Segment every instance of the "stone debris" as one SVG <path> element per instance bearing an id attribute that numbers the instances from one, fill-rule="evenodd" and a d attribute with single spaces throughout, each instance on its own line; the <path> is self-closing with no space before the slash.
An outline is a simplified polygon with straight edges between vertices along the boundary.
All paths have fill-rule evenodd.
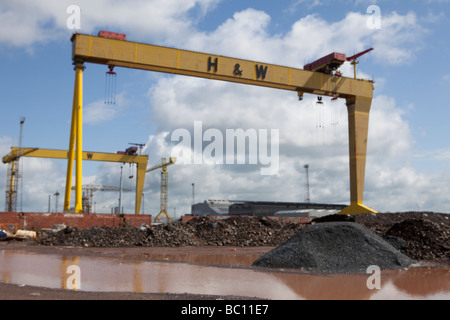
<path id="1" fill-rule="evenodd" d="M 394 225 L 386 231 L 386 236 L 396 237 L 403 240 L 404 243 L 401 249 L 406 255 L 415 257 L 415 259 L 424 260 L 433 260 L 450 259 L 450 228 L 446 228 L 442 225 L 438 223 L 426 220 L 416 219 L 407 219 Z"/>
<path id="2" fill-rule="evenodd" d="M 283 244 L 268 252 L 254 262 L 253 266 L 276 268 L 289 268 L 311 270 L 323 272 L 364 272 L 370 265 L 375 265 L 384 270 L 408 267 L 416 262 L 402 253 L 378 235 L 361 225 L 354 222 L 325 222 L 308 226 L 300 231 Z"/>
<path id="3" fill-rule="evenodd" d="M 189 246 L 262 246 L 278 247 L 301 230 L 310 225 L 295 223 L 283 224 L 266 217 L 231 217 L 221 220 L 215 220 L 208 217 L 196 217 L 186 222 L 178 222 L 148 226 L 138 228 L 130 227 L 119 228 L 115 227 L 93 227 L 82 230 L 69 225 L 58 231 L 49 233 L 39 233 L 36 242 L 42 245 L 86 247 L 166 247 Z M 415 260 L 450 260 L 450 214 L 423 212 L 404 212 L 397 213 L 362 214 L 353 216 L 335 215 L 314 219 L 311 224 L 316 225 L 323 222 L 338 221 L 355 222 L 369 229 L 388 242 L 402 253 Z"/>
<path id="4" fill-rule="evenodd" d="M 96 247 L 111 247 L 158 246 L 162 247 L 191 246 L 276 246 L 288 239 L 304 226 L 300 224 L 290 224 L 282 225 L 275 221 L 265 217 L 256 218 L 246 217 L 232 217 L 222 220 L 214 220 L 207 217 L 197 217 L 186 222 L 180 222 L 156 225 L 141 228 L 127 227 L 123 228 L 111 227 L 93 227 L 82 230 L 69 226 L 60 231 L 41 235 L 38 241 L 41 245 Z"/>

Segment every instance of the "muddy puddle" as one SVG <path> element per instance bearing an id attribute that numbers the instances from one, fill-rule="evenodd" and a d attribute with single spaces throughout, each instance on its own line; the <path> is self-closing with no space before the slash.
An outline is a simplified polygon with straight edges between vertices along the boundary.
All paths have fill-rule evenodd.
<path id="1" fill-rule="evenodd" d="M 251 264 L 258 256 L 254 254 L 208 254 L 196 255 L 191 253 L 177 254 L 148 253 L 144 255 L 124 255 L 117 257 L 93 255 L 85 255 L 38 253 L 19 250 L 0 250 L 0 282 L 72 290 L 114 292 L 182 293 L 244 296 L 277 300 L 302 299 L 450 299 L 450 268 L 418 267 L 395 271 L 382 271 L 376 279 L 375 274 L 325 275 L 286 270 L 254 269 Z"/>

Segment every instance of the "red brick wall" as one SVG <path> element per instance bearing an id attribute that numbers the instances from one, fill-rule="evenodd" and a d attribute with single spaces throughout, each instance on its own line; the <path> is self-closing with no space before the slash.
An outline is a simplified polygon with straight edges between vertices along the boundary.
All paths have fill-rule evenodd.
<path id="1" fill-rule="evenodd" d="M 0 213 L 0 229 L 3 229 L 8 231 L 12 233 L 15 233 L 19 228 L 19 222 L 20 222 L 19 218 L 18 213 L 6 212 L 2 213 Z"/>
<path id="2" fill-rule="evenodd" d="M 84 229 L 94 226 L 123 226 L 127 225 L 137 227 L 141 226 L 142 224 L 151 225 L 152 217 L 151 215 L 138 215 L 116 214 L 85 214 L 63 213 L 26 213 L 4 212 L 0 212 L 0 225 L 4 226 L 16 225 L 18 229 L 31 230 L 37 230 L 49 228 L 56 224 L 64 224 L 68 226 L 72 226 Z"/>

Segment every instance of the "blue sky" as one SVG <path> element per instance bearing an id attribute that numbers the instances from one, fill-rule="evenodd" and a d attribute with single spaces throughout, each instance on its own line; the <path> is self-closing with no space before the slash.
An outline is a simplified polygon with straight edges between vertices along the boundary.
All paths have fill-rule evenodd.
<path id="1" fill-rule="evenodd" d="M 20 117 L 25 117 L 23 146 L 66 150 L 68 146 L 74 77 L 71 55 L 70 31 L 66 25 L 68 5 L 75 4 L 81 8 L 81 33 L 95 34 L 102 29 L 126 33 L 129 40 L 213 53 L 301 68 L 307 63 L 335 50 L 350 55 L 372 47 L 376 49 L 359 60 L 359 77 L 375 80 L 374 101 L 372 105 L 366 174 L 365 204 L 382 211 L 423 210 L 450 212 L 450 155 L 448 122 L 450 110 L 446 94 L 450 88 L 450 75 L 445 62 L 450 53 L 450 0 L 401 1 L 298 0 L 278 1 L 253 0 L 121 1 L 32 1 L 0 1 L 0 51 L 2 70 L 0 77 L 0 151 L 4 156 L 18 142 Z M 289 92 L 134 70 L 117 68 L 116 105 L 104 104 L 106 66 L 88 64 L 84 74 L 84 150 L 114 152 L 127 148 L 130 142 L 145 143 L 151 166 L 161 158 L 170 156 L 174 143 L 170 141 L 171 133 L 178 128 L 192 129 L 195 121 L 202 121 L 205 128 L 280 129 L 280 170 L 277 176 L 260 176 L 258 166 L 220 165 L 174 165 L 169 174 L 169 207 L 180 213 L 190 211 L 192 182 L 196 183 L 196 202 L 208 199 L 234 199 L 288 201 L 304 201 L 304 176 L 303 163 L 310 163 L 312 201 L 348 203 L 348 152 L 345 102 L 326 102 L 324 108 L 327 124 L 322 143 L 318 143 L 316 97 L 309 96 L 301 103 Z M 66 161 L 30 158 L 23 161 L 23 210 L 42 211 L 47 209 L 48 195 L 64 188 Z M 83 168 L 83 183 L 119 185 L 120 164 L 87 163 Z M 145 188 L 146 210 L 157 214 L 159 206 L 159 174 L 149 172 Z M 105 192 L 95 194 L 98 211 L 108 212 L 117 202 L 117 194 Z M 369 5 L 377 5 L 381 11 L 381 29 L 369 30 L 366 24 Z M 5 194 L 6 165 L 0 164 L 0 193 Z M 339 116 L 339 126 L 332 129 L 328 121 L 336 108 Z M 132 212 L 134 196 L 130 193 L 125 196 L 125 211 Z M 341 68 L 345 75 L 351 76 L 352 68 L 347 63 Z M 134 186 L 131 180 L 126 182 L 127 187 Z"/>

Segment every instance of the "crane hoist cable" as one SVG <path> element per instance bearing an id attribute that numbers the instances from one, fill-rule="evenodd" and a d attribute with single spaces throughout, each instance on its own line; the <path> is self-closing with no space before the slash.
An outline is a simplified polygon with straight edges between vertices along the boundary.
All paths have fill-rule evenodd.
<path id="1" fill-rule="evenodd" d="M 105 94 L 105 104 L 115 104 L 115 100 L 116 82 L 116 72 L 113 71 L 115 66 L 113 65 L 109 65 L 108 67 L 109 71 L 106 72 Z"/>
<path id="2" fill-rule="evenodd" d="M 320 144 L 319 143 L 320 138 L 322 138 L 322 144 L 324 144 L 324 134 L 325 130 L 324 113 L 324 107 L 323 98 L 320 96 L 317 97 L 316 106 L 316 144 Z"/>

